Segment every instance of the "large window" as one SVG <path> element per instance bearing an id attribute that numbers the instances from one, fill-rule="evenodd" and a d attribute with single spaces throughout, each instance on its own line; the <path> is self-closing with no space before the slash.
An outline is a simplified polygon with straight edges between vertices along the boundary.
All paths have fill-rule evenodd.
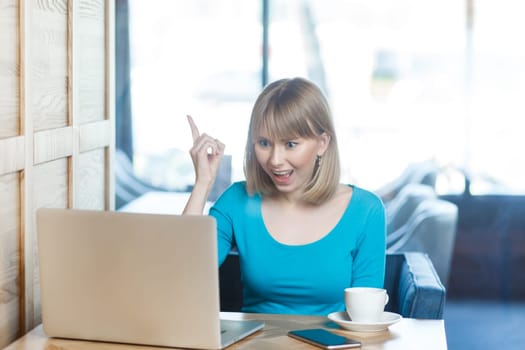
<path id="1" fill-rule="evenodd" d="M 242 159 L 251 108 L 261 86 L 261 41 L 260 0 L 235 0 L 225 1 L 203 0 L 156 0 L 152 1 L 130 0 L 131 82 L 134 150 L 134 161 L 138 174 L 156 184 L 172 188 L 184 188 L 193 183 L 194 179 L 192 163 L 188 153 L 192 143 L 190 130 L 185 115 L 192 115 L 201 131 L 215 136 L 227 145 L 226 153 L 232 156 L 234 178 L 242 178 Z"/>
<path id="2" fill-rule="evenodd" d="M 192 113 L 202 132 L 214 134 L 227 145 L 226 153 L 232 155 L 233 180 L 242 179 L 243 151 L 251 108 L 262 85 L 263 56 L 267 53 L 269 81 L 284 77 L 303 76 L 315 81 L 326 93 L 331 103 L 337 127 L 343 165 L 343 181 L 355 183 L 373 190 L 399 175 L 409 163 L 433 159 L 443 170 L 443 177 L 439 183 L 441 192 L 461 191 L 454 181 L 452 169 L 460 169 L 472 177 L 472 192 L 477 193 L 525 193 L 525 139 L 520 136 L 524 127 L 525 106 L 522 102 L 525 95 L 525 48 L 520 37 L 525 31 L 525 23 L 520 17 L 525 8 L 521 1 L 457 0 L 268 0 L 268 22 L 262 21 L 262 0 L 197 1 L 193 0 L 130 0 L 132 110 L 134 126 L 135 167 L 139 175 L 153 182 L 182 189 L 193 181 L 193 171 L 188 152 L 191 139 L 185 116 Z M 268 30 L 268 48 L 263 45 L 263 28 Z"/>
<path id="3" fill-rule="evenodd" d="M 525 22 L 521 16 L 525 11 L 525 3 L 518 0 L 505 0 L 496 2 L 488 0 L 477 0 L 473 2 L 473 29 L 467 44 L 466 91 L 465 99 L 467 108 L 464 115 L 466 130 L 465 162 L 473 172 L 483 175 L 488 179 L 503 186 L 503 190 L 525 193 L 525 151 L 525 138 L 521 136 L 525 128 L 525 105 L 523 101 L 525 94 L 525 46 L 520 38 L 525 31 Z M 481 185 L 476 191 L 486 191 L 491 189 Z"/>

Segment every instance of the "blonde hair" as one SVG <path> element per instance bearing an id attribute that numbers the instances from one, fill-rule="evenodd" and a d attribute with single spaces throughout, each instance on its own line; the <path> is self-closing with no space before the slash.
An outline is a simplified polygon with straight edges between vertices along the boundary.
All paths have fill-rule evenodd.
<path id="1" fill-rule="evenodd" d="M 274 195 L 277 190 L 271 179 L 265 172 L 258 162 L 255 155 L 255 141 L 261 132 L 275 139 L 311 138 L 318 137 L 325 132 L 329 136 L 329 141 L 328 147 L 322 157 L 317 161 L 312 178 L 307 185 L 302 199 L 309 203 L 319 205 L 332 197 L 336 190 L 340 179 L 340 162 L 335 131 L 329 106 L 325 97 L 319 88 L 311 82 L 303 78 L 295 78 L 278 80 L 266 86 L 255 102 L 252 112 L 245 151 L 244 170 L 246 178 L 247 190 L 249 194 L 259 193 L 263 195 Z"/>

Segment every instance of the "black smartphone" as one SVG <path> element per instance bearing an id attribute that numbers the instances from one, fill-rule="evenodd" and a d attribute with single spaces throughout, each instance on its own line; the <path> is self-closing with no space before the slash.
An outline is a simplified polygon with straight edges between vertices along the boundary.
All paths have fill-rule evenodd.
<path id="1" fill-rule="evenodd" d="M 293 330 L 288 332 L 288 335 L 293 338 L 304 341 L 310 344 L 320 347 L 324 349 L 344 349 L 360 347 L 362 345 L 359 341 L 341 336 L 321 328 L 317 329 L 313 329 Z"/>

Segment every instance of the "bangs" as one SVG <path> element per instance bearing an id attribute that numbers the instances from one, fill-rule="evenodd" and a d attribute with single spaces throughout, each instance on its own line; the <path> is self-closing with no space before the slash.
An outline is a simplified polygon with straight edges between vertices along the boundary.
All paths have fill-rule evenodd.
<path id="1" fill-rule="evenodd" d="M 311 138 L 320 135 L 323 131 L 316 131 L 312 126 L 312 118 L 308 115 L 304 115 L 305 111 L 301 108 L 294 107 L 290 108 L 282 107 L 273 105 L 273 108 L 269 108 L 262 114 L 260 118 L 256 118 L 252 130 L 253 134 L 251 139 L 256 140 L 262 135 L 274 140 L 289 140 L 299 138 Z"/>

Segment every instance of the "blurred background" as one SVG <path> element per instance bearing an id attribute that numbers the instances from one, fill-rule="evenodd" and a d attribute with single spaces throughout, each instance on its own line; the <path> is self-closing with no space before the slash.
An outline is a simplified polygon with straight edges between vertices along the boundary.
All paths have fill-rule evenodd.
<path id="1" fill-rule="evenodd" d="M 328 97 L 336 124 L 343 168 L 342 180 L 377 192 L 382 196 L 392 218 L 400 205 L 400 199 L 389 204 L 410 181 L 430 186 L 435 198 L 454 204 L 457 209 L 444 282 L 448 289 L 445 320 L 449 349 L 477 349 L 481 347 L 516 348 L 525 341 L 517 326 L 525 320 L 525 150 L 525 125 L 525 47 L 523 43 L 525 2 L 517 0 L 232 0 L 117 0 L 116 58 L 117 84 L 117 148 L 123 157 L 121 176 L 131 177 L 144 188 L 135 194 L 120 195 L 117 183 L 117 207 L 122 208 L 147 191 L 188 193 L 195 179 L 188 151 L 192 142 L 185 115 L 191 114 L 202 132 L 211 134 L 225 143 L 228 162 L 224 171 L 227 180 L 215 195 L 232 181 L 243 180 L 243 155 L 251 109 L 258 94 L 267 83 L 280 78 L 302 76 L 317 83 Z M 419 165 L 421 177 L 409 173 Z"/>

